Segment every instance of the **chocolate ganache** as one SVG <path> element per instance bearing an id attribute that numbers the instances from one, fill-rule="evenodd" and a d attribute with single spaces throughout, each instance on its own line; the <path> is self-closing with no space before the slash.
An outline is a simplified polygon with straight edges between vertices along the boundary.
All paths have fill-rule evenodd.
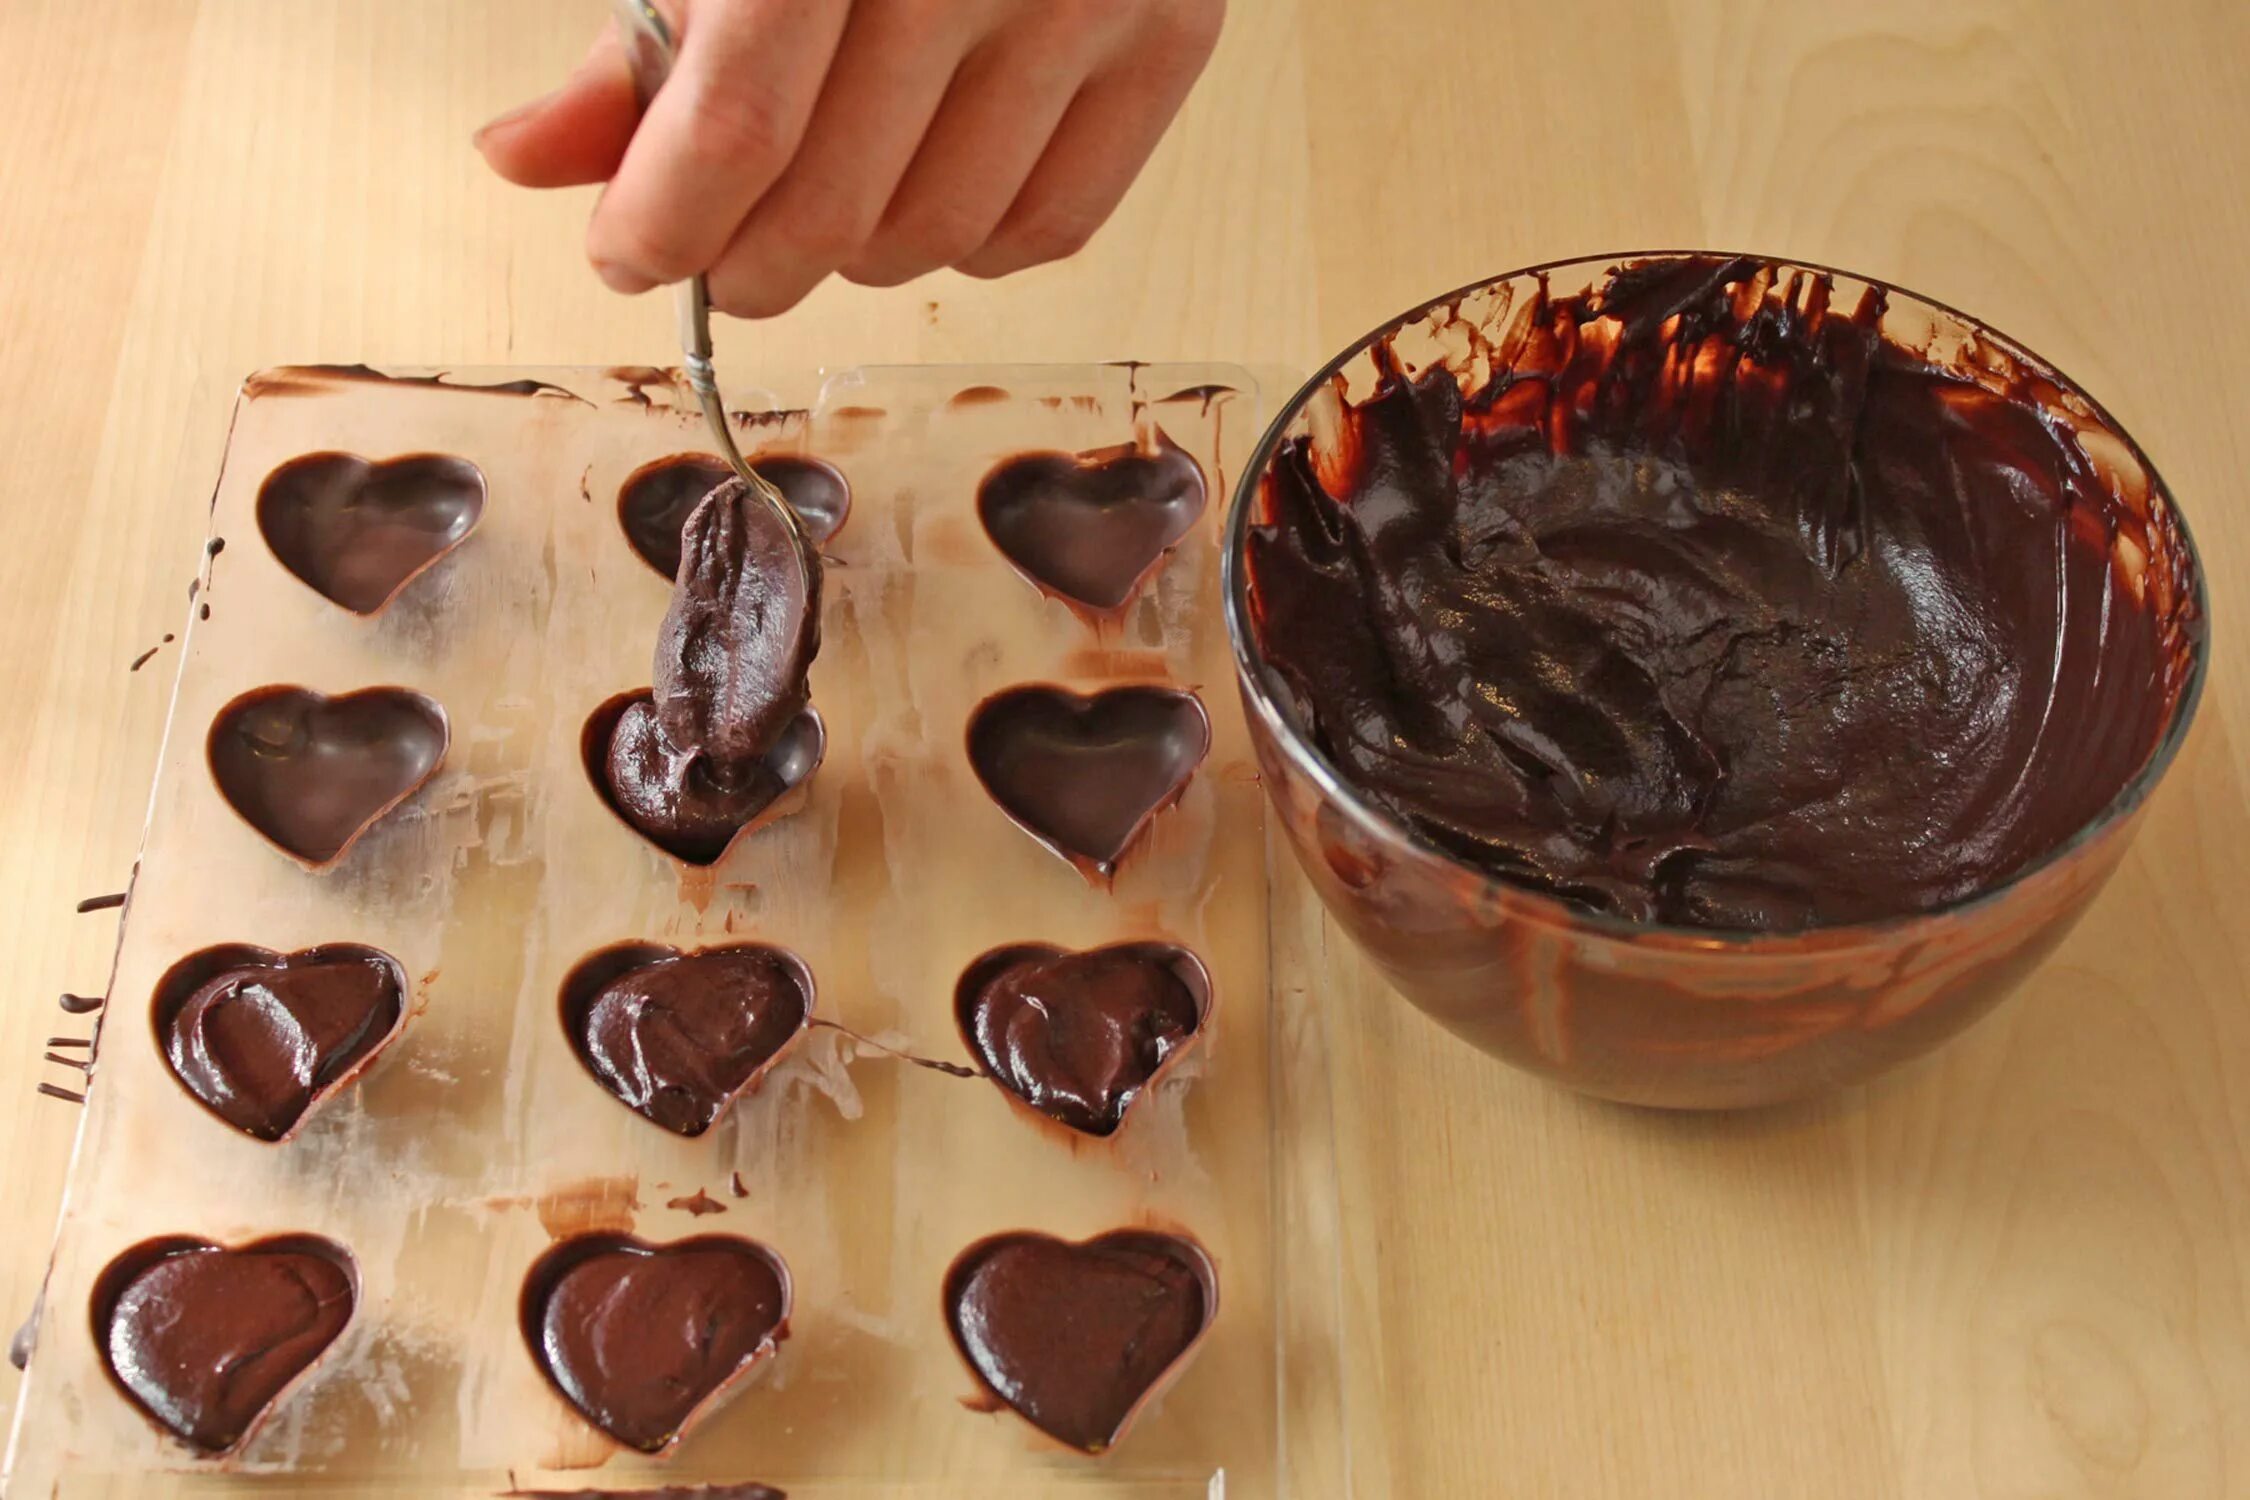
<path id="1" fill-rule="evenodd" d="M 1246 553 L 1254 643 L 1285 710 L 1351 786 L 1443 851 L 1501 877 L 1628 920 L 1736 930 L 1792 930 L 1928 911 L 2003 883 L 2093 820 L 2139 770 L 2162 734 L 2180 687 L 2156 598 L 2129 562 L 2172 568 L 2183 549 L 2151 545 L 2151 516 L 2114 492 L 2077 438 L 2085 411 L 2037 361 L 1992 344 L 1942 364 L 1884 334 L 1882 288 L 1832 307 L 1833 278 L 1744 258 L 1682 257 L 1632 262 L 1580 296 L 1532 298 L 1468 386 L 1446 367 L 1410 373 L 1379 343 L 1380 382 L 1320 447 L 1292 437 L 1267 470 Z"/>

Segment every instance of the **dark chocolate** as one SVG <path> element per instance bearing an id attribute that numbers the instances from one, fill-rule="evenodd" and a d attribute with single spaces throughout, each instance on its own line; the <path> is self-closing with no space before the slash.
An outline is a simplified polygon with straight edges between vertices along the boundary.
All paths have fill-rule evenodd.
<path id="1" fill-rule="evenodd" d="M 112 1382 L 157 1425 L 209 1457 L 227 1454 L 243 1444 L 286 1391 L 328 1351 L 351 1320 L 358 1295 L 358 1273 L 348 1250 L 314 1236 L 291 1235 L 228 1249 L 191 1237 L 159 1239 L 134 1246 L 113 1260 L 96 1281 L 90 1305 L 95 1339 Z"/>
<path id="2" fill-rule="evenodd" d="M 1138 941 L 1074 953 L 1045 944 L 1021 944 L 993 950 L 968 965 L 956 988 L 956 1018 L 964 1040 L 995 1082 L 1034 1110 L 1084 1134 L 1104 1137 L 1116 1132 L 1136 1098 L 1199 1031 L 1209 1000 L 1209 977 L 1195 956 L 1171 944 Z"/>
<path id="3" fill-rule="evenodd" d="M 577 964 L 563 982 L 560 1004 L 564 1028 L 577 1055 L 601 1085 L 639 1115 L 684 1137 L 702 1135 L 803 1029 L 812 1007 L 813 980 L 801 960 L 783 950 L 754 943 L 687 951 L 644 944 L 620 944 L 596 952 Z"/>
<path id="4" fill-rule="evenodd" d="M 760 763 L 728 777 L 704 757 L 677 751 L 663 738 L 647 689 L 610 699 L 588 720 L 581 743 L 588 773 L 605 802 L 630 826 L 679 859 L 701 867 L 716 864 L 736 838 L 762 823 L 785 795 L 806 783 L 825 754 L 825 728 L 816 710 L 807 706 Z"/>
<path id="5" fill-rule="evenodd" d="M 667 1452 L 707 1409 L 786 1337 L 790 1295 L 787 1274 L 777 1256 L 753 1242 L 729 1236 L 702 1236 L 655 1247 L 620 1235 L 594 1234 L 567 1240 L 551 1248 L 526 1274 L 521 1302 L 521 1326 L 534 1360 L 564 1399 L 602 1431 L 628 1446 L 650 1454 Z"/>
<path id="6" fill-rule="evenodd" d="M 252 397 L 306 393 L 319 389 L 322 377 L 521 397 L 536 396 L 554 397 L 592 406 L 592 401 L 560 385 L 529 378 L 486 383 L 450 380 L 450 370 L 423 375 L 387 372 L 362 363 L 318 363 L 306 365 L 275 367 L 255 373 L 245 381 L 244 391 Z"/>
<path id="7" fill-rule="evenodd" d="M 2052 372 L 1997 348 L 1973 369 L 1941 367 L 1882 333 L 1883 290 L 1831 307 L 1832 278 L 1745 258 L 1691 257 L 1635 261 L 1580 296 L 1527 298 L 1482 384 L 1467 390 L 1442 366 L 1415 377 L 1391 367 L 1317 460 L 1303 437 L 1287 441 L 1266 474 L 1246 553 L 1256 651 L 1284 709 L 1349 784 L 1437 849 L 1496 876 L 1626 920 L 1753 932 L 1866 922 L 1943 907 L 2001 884 L 2087 825 L 2142 767 L 2163 731 L 2180 687 L 2161 623 L 2114 552 L 2148 558 L 2150 518 L 2114 495 L 2078 445 Z"/>
<path id="8" fill-rule="evenodd" d="M 979 484 L 978 515 L 995 545 L 1030 582 L 1062 599 L 1101 614 L 1122 611 L 1200 517 L 1206 505 L 1206 479 L 1195 461 L 1158 428 L 1147 445 L 1132 443 L 1080 453 L 1034 452 L 1004 460 Z"/>
<path id="9" fill-rule="evenodd" d="M 181 1084 L 219 1118 L 261 1141 L 285 1140 L 313 1106 L 355 1077 L 403 1026 L 406 991 L 405 973 L 396 960 L 377 950 L 349 944 L 318 946 L 285 955 L 243 944 L 209 948 L 180 961 L 159 981 L 151 1009 L 159 1047 Z"/>
<path id="10" fill-rule="evenodd" d="M 699 1188 L 694 1195 L 677 1197 L 667 1200 L 665 1207 L 672 1210 L 684 1211 L 695 1217 L 700 1217 L 728 1212 L 727 1206 L 715 1199 L 706 1191 Z"/>
<path id="11" fill-rule="evenodd" d="M 37 1087 L 37 1092 L 42 1095 L 77 1104 L 84 1104 L 86 1097 L 83 1093 L 65 1088 L 43 1080 Z"/>
<path id="12" fill-rule="evenodd" d="M 450 738 L 444 710 L 424 695 L 396 687 L 367 688 L 332 698 L 297 686 L 273 686 L 254 690 L 231 701 L 215 718 L 207 740 L 208 763 L 221 794 L 246 822 L 287 854 L 316 869 L 337 861 L 374 822 L 424 786 L 442 763 Z"/>
<path id="13" fill-rule="evenodd" d="M 85 914 L 122 907 L 127 899 L 127 892 L 119 892 L 84 898 L 76 904 L 75 911 L 80 914 Z"/>
<path id="14" fill-rule="evenodd" d="M 437 454 L 414 454 L 373 463 L 352 453 L 326 452 L 295 458 L 275 469 L 261 485 L 256 506 L 257 523 L 271 552 L 291 574 L 331 601 L 359 615 L 376 615 L 411 581 L 467 539 L 483 514 L 488 490 L 481 470 L 465 459 Z"/>
<path id="15" fill-rule="evenodd" d="M 707 454 L 679 454 L 653 461 L 632 472 L 618 493 L 619 522 L 634 553 L 668 580 L 677 578 L 682 555 L 681 536 L 688 515 L 705 496 L 734 475 L 724 460 Z M 849 488 L 840 471 L 817 459 L 774 455 L 755 458 L 751 467 L 778 488 L 798 516 L 809 541 L 818 546 L 840 531 L 849 510 Z"/>
<path id="16" fill-rule="evenodd" d="M 945 1305 L 956 1348 L 991 1394 L 1047 1435 L 1085 1453 L 1100 1454 L 1120 1441 L 1139 1407 L 1181 1365 L 1208 1327 L 1218 1304 L 1215 1274 L 1207 1256 L 1189 1239 L 1147 1231 L 1112 1232 L 1076 1245 L 1038 1233 L 1007 1233 L 974 1244 L 953 1263 L 945 1280 Z"/>
<path id="17" fill-rule="evenodd" d="M 10 1364 L 18 1371 L 26 1370 L 36 1349 L 43 1315 L 45 1290 L 43 1285 L 31 1309 L 10 1340 L 8 1355 Z"/>
<path id="18" fill-rule="evenodd" d="M 698 503 L 681 530 L 682 560 L 655 652 L 653 702 L 667 744 L 725 772 L 758 766 L 784 729 L 811 701 L 807 674 L 820 645 L 820 568 L 778 513 L 743 481 L 730 478 Z"/>
<path id="19" fill-rule="evenodd" d="M 86 1014 L 102 1008 L 106 1001 L 106 997 L 98 996 L 82 996 L 66 992 L 59 997 L 58 1002 L 61 1009 L 70 1014 L 77 1015 Z"/>
<path id="20" fill-rule="evenodd" d="M 967 756 L 981 783 L 1009 817 L 1042 843 L 1092 876 L 1108 878 L 1154 816 L 1177 799 L 1210 747 L 1210 721 L 1198 697 L 1183 690 L 1150 686 L 1115 687 L 1085 696 L 1045 684 L 1012 688 L 986 699 L 973 713 L 967 731 Z"/>

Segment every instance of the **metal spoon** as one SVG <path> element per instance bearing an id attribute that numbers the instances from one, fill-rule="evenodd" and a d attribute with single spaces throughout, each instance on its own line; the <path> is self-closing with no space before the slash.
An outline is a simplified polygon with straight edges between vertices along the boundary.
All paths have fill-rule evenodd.
<path id="1" fill-rule="evenodd" d="M 708 286 L 704 277 L 697 276 L 681 284 L 677 294 L 678 325 L 685 371 L 723 458 L 762 500 L 774 508 L 785 522 L 809 578 L 817 578 L 820 563 L 798 516 L 778 489 L 745 461 L 733 436 L 714 373 Z M 613 0 L 637 94 L 644 110 L 667 79 L 677 56 L 669 23 L 649 0 Z"/>

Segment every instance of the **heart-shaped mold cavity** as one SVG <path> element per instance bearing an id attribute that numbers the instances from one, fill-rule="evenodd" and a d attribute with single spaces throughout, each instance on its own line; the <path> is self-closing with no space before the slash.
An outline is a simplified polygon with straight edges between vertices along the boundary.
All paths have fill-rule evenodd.
<path id="1" fill-rule="evenodd" d="M 315 871 L 337 863 L 367 829 L 427 783 L 442 763 L 449 744 L 449 721 L 439 704 L 421 694 L 399 687 L 371 687 L 332 698 L 299 685 L 257 688 L 234 699 L 215 718 L 206 743 L 210 769 L 222 796 L 248 824 L 283 852 Z"/>
<path id="2" fill-rule="evenodd" d="M 660 458 L 633 471 L 619 491 L 618 515 L 621 528 L 636 555 L 667 580 L 675 579 L 680 568 L 682 527 L 697 503 L 734 473 L 723 460 L 708 454 L 689 453 Z M 824 544 L 842 528 L 850 509 L 850 489 L 840 470 L 819 459 L 770 454 L 752 460 L 752 468 L 779 489 L 815 546 Z"/>
<path id="3" fill-rule="evenodd" d="M 620 943 L 591 953 L 563 981 L 560 1002 L 564 1030 L 581 1062 L 606 1090 L 643 1118 L 685 1137 L 700 1136 L 773 1065 L 804 1028 L 813 1011 L 814 983 L 808 967 L 795 955 L 765 944 L 732 944 L 687 951 L 647 943 Z"/>
<path id="4" fill-rule="evenodd" d="M 1043 1234 L 1014 1231 L 974 1243 L 955 1260 L 945 1279 L 945 1310 L 957 1350 L 989 1394 L 1055 1441 L 1086 1454 L 1101 1454 L 1122 1441 L 1136 1416 L 1183 1368 L 1217 1313 L 1217 1277 L 1208 1254 L 1186 1237 L 1145 1230 L 1120 1230 L 1075 1244 Z"/>
<path id="5" fill-rule="evenodd" d="M 789 723 L 753 773 L 728 784 L 714 777 L 705 758 L 677 754 L 659 732 L 651 690 L 642 689 L 608 699 L 588 719 L 580 743 L 587 774 L 604 803 L 628 826 L 666 852 L 693 866 L 719 864 L 735 841 L 796 810 L 825 754 L 825 727 L 817 711 L 808 705 Z"/>
<path id="6" fill-rule="evenodd" d="M 520 1326 L 535 1363 L 567 1404 L 616 1441 L 647 1454 L 665 1455 L 786 1338 L 791 1295 L 789 1274 L 780 1258 L 760 1244 L 734 1236 L 707 1235 L 656 1246 L 622 1234 L 590 1234 L 566 1240 L 546 1251 L 526 1275 L 520 1305 Z"/>
<path id="7" fill-rule="evenodd" d="M 182 1086 L 219 1119 L 261 1141 L 281 1142 L 293 1135 L 313 1108 L 356 1079 L 404 1028 L 406 976 L 397 960 L 375 949 L 353 944 L 321 945 L 286 954 L 251 945 L 227 944 L 201 950 L 171 966 L 156 986 L 151 1013 L 159 1049 Z"/>
<path id="8" fill-rule="evenodd" d="M 363 617 L 380 613 L 411 581 L 461 544 L 477 526 L 486 504 L 487 486 L 481 470 L 467 460 L 440 454 L 413 454 L 375 462 L 350 453 L 326 452 L 296 458 L 275 469 L 261 485 L 256 506 L 257 524 L 270 550 L 289 572 L 331 601 Z"/>
<path id="9" fill-rule="evenodd" d="M 94 1340 L 111 1383 L 158 1429 L 210 1458 L 236 1453 L 296 1386 L 307 1378 L 349 1324 L 360 1292 L 357 1265 L 345 1247 L 317 1236 L 294 1234 L 266 1238 L 232 1248 L 192 1237 L 167 1237 L 136 1244 L 113 1259 L 95 1281 L 90 1303 Z"/>
<path id="10" fill-rule="evenodd" d="M 971 962 L 956 985 L 955 1017 L 963 1042 L 995 1083 L 1017 1104 L 1082 1134 L 1105 1137 L 1117 1132 L 1134 1103 L 1196 1043 L 1209 1013 L 1211 986 L 1206 967 L 1186 948 L 1158 942 L 1130 942 L 1074 952 L 1049 944 L 1015 944 L 991 950 Z"/>
<path id="11" fill-rule="evenodd" d="M 1041 589 L 1095 616 L 1112 616 L 1124 610 L 1202 515 L 1208 498 L 1205 477 L 1196 461 L 1158 429 L 1147 444 L 1132 443 L 1080 453 L 1032 452 L 1005 459 L 979 485 L 977 509 L 988 536 L 1024 577 Z"/>
<path id="12" fill-rule="evenodd" d="M 1211 730 L 1207 712 L 1194 693 L 1158 686 L 1117 686 L 1086 697 L 1053 685 L 1031 684 L 1006 690 L 985 700 L 972 714 L 966 734 L 969 762 L 985 789 L 1016 824 L 1092 879 L 1107 880 L 1156 814 L 1177 800 L 1210 748 Z"/>

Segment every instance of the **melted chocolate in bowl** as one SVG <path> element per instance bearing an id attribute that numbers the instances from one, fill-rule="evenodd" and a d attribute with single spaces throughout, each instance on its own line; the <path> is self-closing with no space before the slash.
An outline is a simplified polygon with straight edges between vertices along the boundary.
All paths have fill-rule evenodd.
<path id="1" fill-rule="evenodd" d="M 350 1322 L 358 1294 L 357 1268 L 344 1248 L 319 1237 L 292 1234 L 231 1249 L 185 1236 L 148 1241 L 122 1252 L 98 1277 L 90 1300 L 94 1338 L 110 1379 L 157 1427 L 209 1457 L 231 1453 L 248 1440 L 288 1390 L 316 1364 Z"/>
<path id="2" fill-rule="evenodd" d="M 1651 1102 L 1747 1102 L 1864 1074 L 1960 1026 L 2054 940 L 2122 850 L 2106 841 L 2180 738 L 2201 672 L 2203 602 L 2194 557 L 2177 514 L 2132 444 L 2053 369 L 2003 339 L 1901 291 L 1747 257 L 1685 256 L 1549 268 L 1474 288 L 1394 325 L 1314 382 L 1268 436 L 1230 527 L 1229 616 L 1266 781 L 1314 881 L 1405 992 L 1484 1045 L 1595 1090 Z M 1953 952 L 1890 931 L 2002 892 L 2013 898 L 1947 927 Z M 1841 946 L 1896 948 L 1889 978 L 1846 983 Z M 1734 1007 L 1694 1023 L 1663 1009 L 1652 982 Z M 1916 1018 L 1910 1038 L 1843 1037 L 1887 1005 Z M 1567 934 L 1560 951 L 1536 958 L 1519 921 Z M 1666 949 L 1661 960 L 1595 951 L 1637 942 Z"/>

